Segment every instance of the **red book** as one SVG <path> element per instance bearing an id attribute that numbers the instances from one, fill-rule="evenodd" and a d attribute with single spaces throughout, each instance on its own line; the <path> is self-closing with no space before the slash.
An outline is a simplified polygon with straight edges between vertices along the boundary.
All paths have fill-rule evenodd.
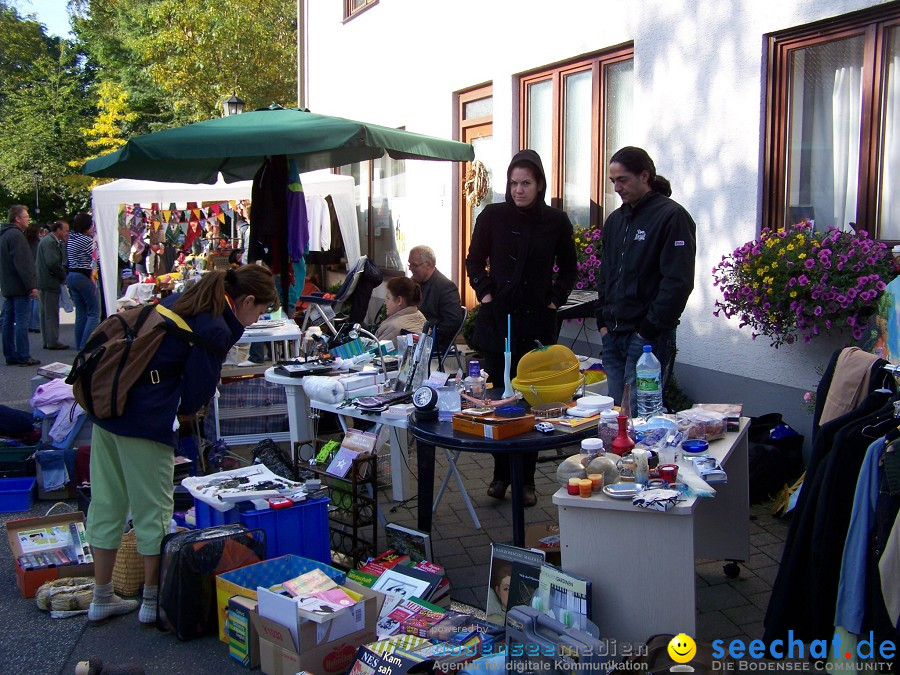
<path id="1" fill-rule="evenodd" d="M 379 576 L 385 571 L 400 565 L 408 565 L 409 556 L 390 549 L 377 556 L 359 568 L 361 571 L 373 574 Z"/>

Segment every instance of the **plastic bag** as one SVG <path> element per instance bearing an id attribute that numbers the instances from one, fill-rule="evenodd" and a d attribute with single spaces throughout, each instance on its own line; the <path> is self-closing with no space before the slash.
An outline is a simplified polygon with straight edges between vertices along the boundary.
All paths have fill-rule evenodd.
<path id="1" fill-rule="evenodd" d="M 70 313 L 74 311 L 74 305 L 69 292 L 67 285 L 63 284 L 60 286 L 59 299 L 60 305 L 66 313 Z"/>

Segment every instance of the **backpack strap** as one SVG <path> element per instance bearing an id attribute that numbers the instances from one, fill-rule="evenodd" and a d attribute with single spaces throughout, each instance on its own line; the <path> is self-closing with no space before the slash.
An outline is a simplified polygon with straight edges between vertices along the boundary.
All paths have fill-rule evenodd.
<path id="1" fill-rule="evenodd" d="M 177 325 L 180 329 L 189 333 L 193 332 L 192 330 L 185 320 L 179 315 L 161 304 L 157 304 L 155 307 L 157 312 Z"/>
<path id="2" fill-rule="evenodd" d="M 170 309 L 160 304 L 155 305 L 156 311 L 172 323 L 166 323 L 166 328 L 169 333 L 205 350 L 224 361 L 227 355 L 227 351 L 219 344 L 203 336 L 196 334 L 182 317 Z"/>

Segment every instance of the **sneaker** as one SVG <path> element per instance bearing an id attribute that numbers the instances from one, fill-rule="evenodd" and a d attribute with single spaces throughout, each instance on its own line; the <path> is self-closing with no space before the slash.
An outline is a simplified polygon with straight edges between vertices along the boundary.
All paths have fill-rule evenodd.
<path id="1" fill-rule="evenodd" d="M 48 347 L 46 347 L 46 349 L 51 350 L 66 350 L 70 349 L 70 346 L 66 344 L 60 343 L 54 346 Z"/>
<path id="2" fill-rule="evenodd" d="M 23 367 L 31 366 L 40 365 L 41 361 L 33 358 L 29 358 L 25 360 L 17 364 Z"/>
<path id="3" fill-rule="evenodd" d="M 91 602 L 88 611 L 88 621 L 90 625 L 95 626 L 103 625 L 112 618 L 132 612 L 138 608 L 140 603 L 136 600 L 130 599 L 123 599 L 114 594 L 107 602 L 103 603 Z"/>
<path id="4" fill-rule="evenodd" d="M 523 507 L 532 507 L 536 505 L 537 501 L 535 486 L 529 485 L 525 485 L 523 489 Z"/>

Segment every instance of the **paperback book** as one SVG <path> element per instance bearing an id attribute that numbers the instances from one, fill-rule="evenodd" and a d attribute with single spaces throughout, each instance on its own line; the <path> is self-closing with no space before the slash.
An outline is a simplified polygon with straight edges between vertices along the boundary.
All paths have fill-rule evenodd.
<path id="1" fill-rule="evenodd" d="M 522 605 L 530 605 L 533 597 L 538 588 L 541 567 L 545 560 L 545 552 L 532 549 L 526 549 L 504 544 L 493 543 L 492 549 L 486 617 L 491 624 L 504 625 L 507 608 Z"/>
<path id="2" fill-rule="evenodd" d="M 406 600 L 414 597 L 419 598 L 426 597 L 432 586 L 432 582 L 401 573 L 397 568 L 386 570 L 378 579 L 371 589 L 384 593 L 386 597 L 380 614 L 381 618 L 387 617 L 396 607 Z"/>
<path id="3" fill-rule="evenodd" d="M 581 630 L 587 630 L 587 620 L 592 617 L 591 598 L 591 589 L 592 583 L 590 579 L 566 572 L 552 565 L 545 563 L 540 567 L 538 592 L 541 610 L 568 626 L 573 626 Z"/>
<path id="4" fill-rule="evenodd" d="M 385 534 L 388 548 L 407 555 L 412 562 L 432 561 L 432 554 L 431 539 L 428 533 L 399 525 L 395 523 L 388 523 L 385 528 Z"/>

